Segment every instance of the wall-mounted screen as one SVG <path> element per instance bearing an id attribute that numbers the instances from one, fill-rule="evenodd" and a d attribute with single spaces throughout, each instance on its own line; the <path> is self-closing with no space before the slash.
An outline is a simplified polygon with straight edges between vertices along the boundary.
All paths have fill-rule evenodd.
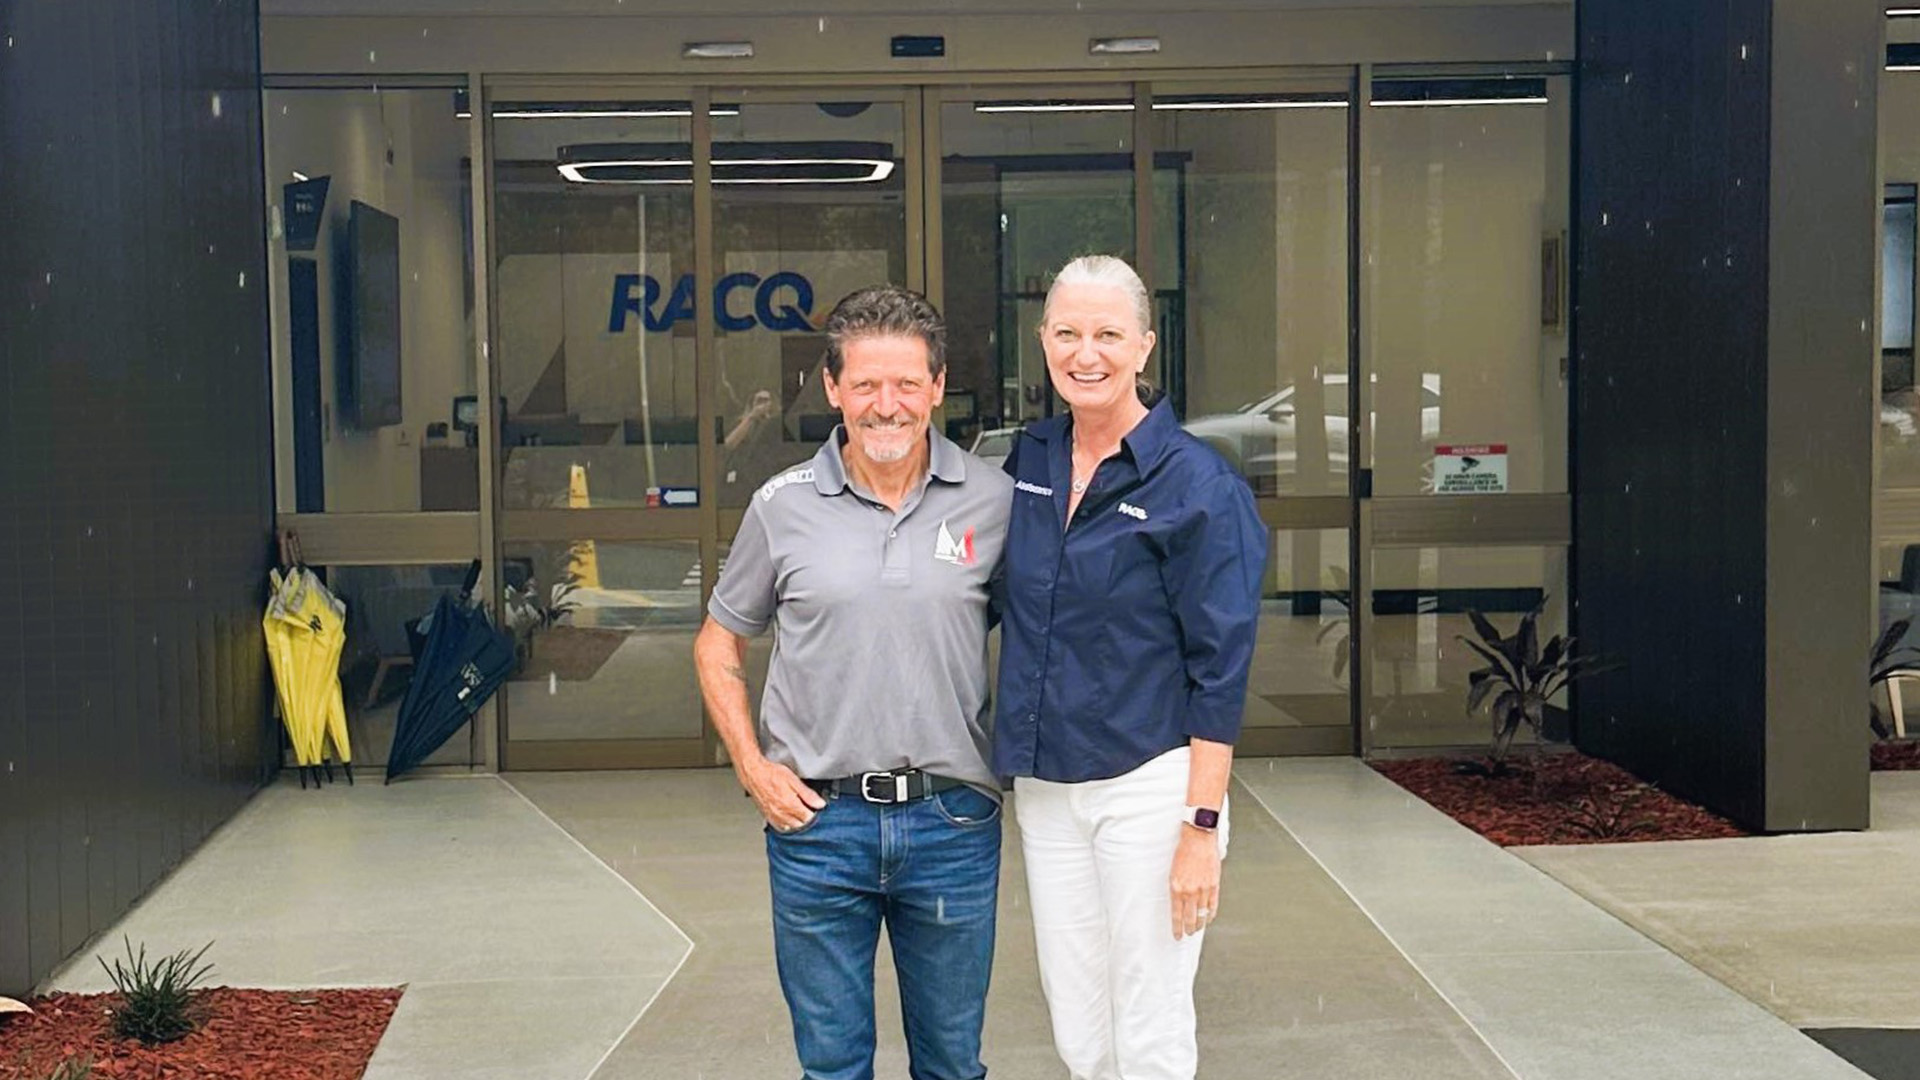
<path id="1" fill-rule="evenodd" d="M 399 219 L 357 200 L 351 203 L 344 259 L 340 261 L 346 279 L 341 294 L 341 352 L 339 374 L 342 414 L 347 426 L 366 430 L 402 422 L 401 356 L 401 285 Z"/>

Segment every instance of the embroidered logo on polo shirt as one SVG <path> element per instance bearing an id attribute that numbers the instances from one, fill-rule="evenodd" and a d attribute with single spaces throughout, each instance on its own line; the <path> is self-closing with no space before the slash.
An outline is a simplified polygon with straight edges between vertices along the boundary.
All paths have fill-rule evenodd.
<path id="1" fill-rule="evenodd" d="M 1143 509 L 1121 500 L 1117 508 L 1118 512 L 1142 521 L 1147 520 L 1149 514 Z"/>
<path id="2" fill-rule="evenodd" d="M 1040 496 L 1051 497 L 1054 493 L 1053 488 L 1033 484 L 1023 480 L 1016 480 L 1014 487 L 1018 491 Z"/>
<path id="3" fill-rule="evenodd" d="M 814 472 L 811 466 L 792 470 L 768 480 L 759 490 L 758 495 L 764 501 L 770 501 L 775 493 L 786 486 L 796 483 L 811 483 L 814 479 Z"/>
<path id="4" fill-rule="evenodd" d="M 976 562 L 973 528 L 967 528 L 960 539 L 956 540 L 949 529 L 947 521 L 943 520 L 940 525 L 936 540 L 934 559 L 960 566 L 973 566 Z"/>

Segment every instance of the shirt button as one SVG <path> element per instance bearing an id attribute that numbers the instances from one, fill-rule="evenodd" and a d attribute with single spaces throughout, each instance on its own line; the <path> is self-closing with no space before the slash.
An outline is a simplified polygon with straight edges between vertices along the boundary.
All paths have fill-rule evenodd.
<path id="1" fill-rule="evenodd" d="M 889 530 L 889 538 L 897 538 L 897 530 Z"/>
<path id="2" fill-rule="evenodd" d="M 1028 722 L 1033 723 L 1037 723 L 1038 718 L 1037 713 L 1030 713 L 1027 718 Z"/>

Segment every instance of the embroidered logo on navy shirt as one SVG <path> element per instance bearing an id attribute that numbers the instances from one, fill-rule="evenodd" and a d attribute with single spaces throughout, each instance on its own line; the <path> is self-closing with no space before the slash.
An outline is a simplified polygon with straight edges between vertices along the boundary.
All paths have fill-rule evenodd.
<path id="1" fill-rule="evenodd" d="M 1146 510 L 1121 500 L 1117 508 L 1118 512 L 1142 521 L 1147 520 L 1149 516 Z"/>
<path id="2" fill-rule="evenodd" d="M 1041 496 L 1051 497 L 1054 493 L 1052 488 L 1033 484 L 1023 480 L 1016 480 L 1014 487 L 1019 491 Z"/>

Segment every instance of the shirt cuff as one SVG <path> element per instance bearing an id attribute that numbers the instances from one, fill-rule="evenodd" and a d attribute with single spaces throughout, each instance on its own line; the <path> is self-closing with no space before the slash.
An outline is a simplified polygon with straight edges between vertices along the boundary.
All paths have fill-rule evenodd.
<path id="1" fill-rule="evenodd" d="M 742 637 L 754 637 L 764 631 L 767 625 L 767 621 L 755 622 L 735 612 L 724 604 L 717 594 L 710 598 L 708 613 L 715 621 L 730 631 Z"/>
<path id="2" fill-rule="evenodd" d="M 1236 742 L 1241 729 L 1244 708 L 1242 703 L 1230 708 L 1218 703 L 1210 704 L 1198 701 L 1190 702 L 1182 728 L 1184 734 L 1190 737 L 1232 745 Z"/>

